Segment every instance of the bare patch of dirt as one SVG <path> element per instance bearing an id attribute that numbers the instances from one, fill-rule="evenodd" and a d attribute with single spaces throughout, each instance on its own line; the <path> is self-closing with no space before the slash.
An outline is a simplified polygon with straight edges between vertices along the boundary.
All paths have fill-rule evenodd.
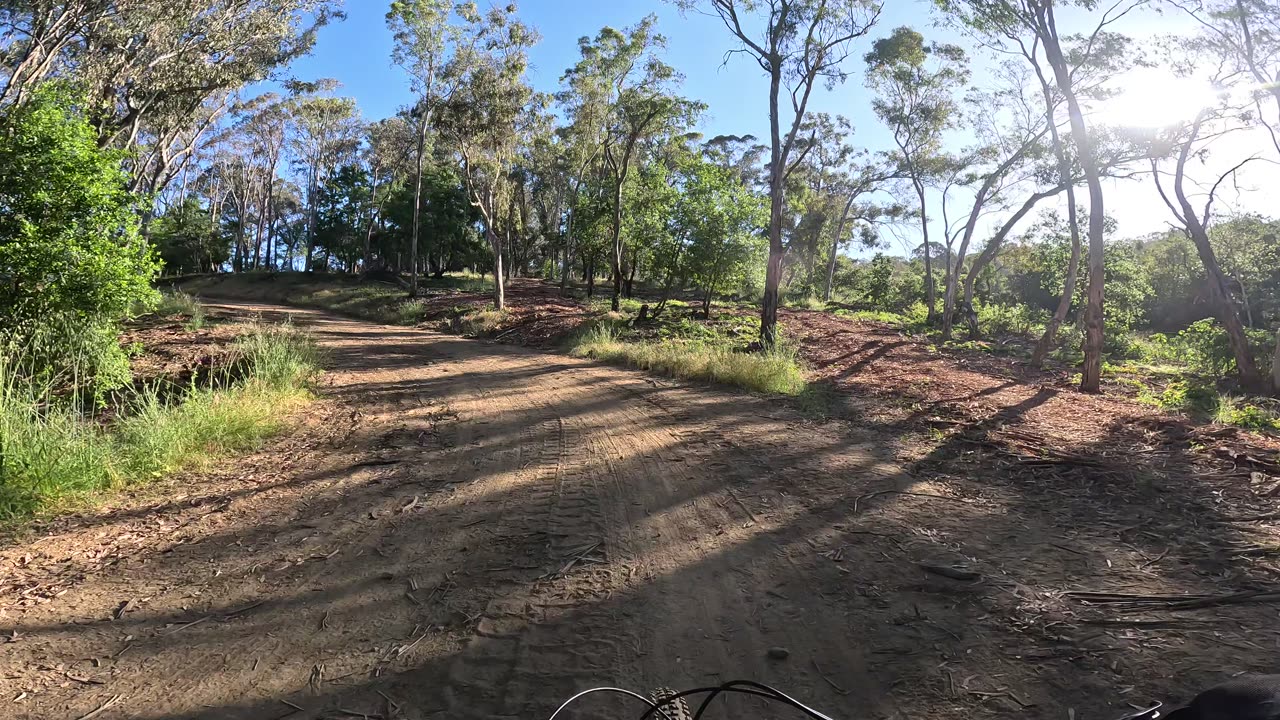
<path id="1" fill-rule="evenodd" d="M 109 703 L 99 719 L 546 717 L 569 694 L 593 685 L 689 687 L 748 677 L 774 685 L 838 717 L 1116 717 L 1153 698 L 1177 701 L 1234 672 L 1272 670 L 1279 641 L 1270 567 L 1280 552 L 1275 520 L 1243 521 L 1273 504 L 1249 472 L 1267 475 L 1275 457 L 1249 439 L 1194 427 L 1122 401 L 1079 395 L 1054 381 L 968 369 L 886 329 L 787 313 L 790 334 L 831 355 L 810 360 L 848 402 L 843 420 L 815 421 L 776 401 L 689 385 L 512 346 L 346 320 L 317 312 L 242 305 L 223 308 L 229 314 L 288 314 L 311 327 L 331 359 L 320 402 L 307 409 L 297 432 L 261 452 L 47 525 L 0 554 L 0 697 L 15 718 L 78 718 Z M 782 717 L 754 700 L 729 699 L 712 717 Z M 584 705 L 577 718 L 620 717 L 635 710 L 600 698 Z"/>

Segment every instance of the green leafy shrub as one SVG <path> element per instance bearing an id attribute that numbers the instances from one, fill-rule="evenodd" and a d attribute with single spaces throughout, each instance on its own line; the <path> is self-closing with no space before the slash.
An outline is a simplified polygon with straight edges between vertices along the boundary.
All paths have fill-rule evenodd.
<path id="1" fill-rule="evenodd" d="M 1212 387 L 1203 383 L 1184 380 L 1175 380 L 1168 385 L 1158 397 L 1158 402 L 1161 407 L 1201 415 L 1211 415 L 1216 412 L 1219 404 L 1219 397 L 1217 391 Z"/>
<path id="2" fill-rule="evenodd" d="M 1223 397 L 1215 414 L 1215 421 L 1222 424 L 1231 425 L 1253 430 L 1264 430 L 1273 431 L 1280 430 L 1280 421 L 1274 413 L 1255 404 L 1229 397 Z"/>
<path id="3" fill-rule="evenodd" d="M 1019 303 L 1009 304 L 992 303 L 980 305 L 977 309 L 979 326 L 989 333 L 995 335 L 1028 335 L 1041 333 L 1050 315 L 1044 310 Z"/>
<path id="4" fill-rule="evenodd" d="M 1214 319 L 1203 319 L 1193 323 L 1177 334 L 1181 349 L 1185 350 L 1186 364 L 1195 371 L 1203 374 L 1220 376 L 1230 374 L 1236 370 L 1236 362 L 1226 330 Z M 1266 331 L 1249 329 L 1245 334 L 1255 361 L 1259 366 L 1266 367 L 1272 349 L 1271 338 Z"/>
<path id="5" fill-rule="evenodd" d="M 99 392 L 127 383 L 127 362 L 117 344 L 118 324 L 136 308 L 153 305 L 157 296 L 149 284 L 159 271 L 159 262 L 139 232 L 138 197 L 128 192 L 122 152 L 98 149 L 96 134 L 79 110 L 77 101 L 63 85 L 51 84 L 38 89 L 25 104 L 0 107 L 0 267 L 0 331 L 6 340 L 27 347 L 28 368 L 57 373 L 76 365 L 75 373 L 91 379 Z"/>

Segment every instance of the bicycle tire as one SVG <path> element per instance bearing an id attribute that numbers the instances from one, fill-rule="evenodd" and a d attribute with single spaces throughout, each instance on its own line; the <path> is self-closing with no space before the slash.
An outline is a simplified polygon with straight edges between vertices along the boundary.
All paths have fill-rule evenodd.
<path id="1" fill-rule="evenodd" d="M 662 720 L 693 720 L 693 714 L 684 698 L 678 698 L 660 706 L 659 711 L 650 717 Z M 654 703 L 660 703 L 677 694 L 669 688 L 659 687 L 651 693 Z"/>

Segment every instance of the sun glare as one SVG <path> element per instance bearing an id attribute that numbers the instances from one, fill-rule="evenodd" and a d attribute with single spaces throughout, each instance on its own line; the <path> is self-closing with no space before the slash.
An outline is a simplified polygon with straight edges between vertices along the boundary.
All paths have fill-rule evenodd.
<path id="1" fill-rule="evenodd" d="M 1109 126 L 1140 128 L 1160 128 L 1192 119 L 1204 108 L 1214 104 L 1216 100 L 1216 90 L 1208 83 L 1192 78 L 1179 77 L 1167 70 L 1151 68 L 1135 71 L 1116 78 L 1111 87 L 1117 92 L 1114 96 L 1100 103 L 1093 114 L 1098 121 Z"/>

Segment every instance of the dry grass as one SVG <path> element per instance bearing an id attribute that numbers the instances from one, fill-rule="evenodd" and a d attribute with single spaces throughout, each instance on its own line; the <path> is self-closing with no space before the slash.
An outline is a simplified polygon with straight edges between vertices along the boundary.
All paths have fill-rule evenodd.
<path id="1" fill-rule="evenodd" d="M 739 352 L 731 348 L 695 341 L 623 341 L 608 324 L 598 324 L 579 337 L 572 345 L 571 354 L 663 374 L 677 378 L 703 380 L 769 394 L 799 395 L 807 388 L 804 374 L 793 352 L 783 349 L 757 353 Z"/>

